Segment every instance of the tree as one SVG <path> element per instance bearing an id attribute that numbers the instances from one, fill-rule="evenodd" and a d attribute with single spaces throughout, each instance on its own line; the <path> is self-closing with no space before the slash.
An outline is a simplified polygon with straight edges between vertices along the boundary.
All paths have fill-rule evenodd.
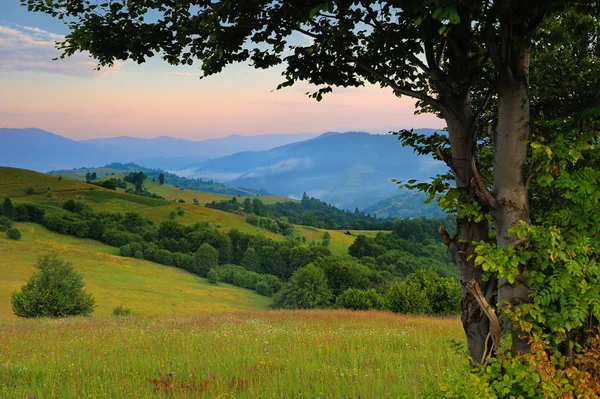
<path id="1" fill-rule="evenodd" d="M 322 242 L 322 246 L 324 246 L 326 247 L 330 245 L 331 237 L 330 233 L 329 232 L 325 232 L 323 235 Z"/>
<path id="2" fill-rule="evenodd" d="M 205 277 L 210 269 L 216 269 L 218 265 L 219 259 L 219 253 L 214 247 L 207 243 L 203 243 L 194 255 L 194 272 L 200 276 Z"/>
<path id="3" fill-rule="evenodd" d="M 9 219 L 14 220 L 16 216 L 16 211 L 14 205 L 13 205 L 11 200 L 9 197 L 5 197 L 5 198 L 1 208 L 0 206 L 0 216 L 3 216 Z"/>
<path id="4" fill-rule="evenodd" d="M 20 231 L 18 229 L 14 228 L 11 228 L 7 230 L 6 234 L 9 239 L 16 240 L 20 240 L 22 236 Z"/>
<path id="5" fill-rule="evenodd" d="M 165 178 L 164 173 L 160 173 L 159 176 L 159 184 L 162 185 L 164 184 Z"/>
<path id="6" fill-rule="evenodd" d="M 441 233 L 458 266 L 462 288 L 461 308 L 469 353 L 476 361 L 482 361 L 491 324 L 466 284 L 473 280 L 490 303 L 501 302 L 501 329 L 510 344 L 506 350 L 513 355 L 529 351 L 528 337 L 522 323 L 512 323 L 510 315 L 529 306 L 535 295 L 529 290 L 532 270 L 543 270 L 546 264 L 539 259 L 516 255 L 530 244 L 536 233 L 521 226 L 532 225 L 532 205 L 545 206 L 556 190 L 565 194 L 566 187 L 553 185 L 557 173 L 568 172 L 570 176 L 594 162 L 573 156 L 586 151 L 580 144 L 594 145 L 594 111 L 570 126 L 562 122 L 573 118 L 553 118 L 560 130 L 537 125 L 535 107 L 545 102 L 534 96 L 535 73 L 557 73 L 549 67 L 530 70 L 533 44 L 547 49 L 556 35 L 536 36 L 543 21 L 560 21 L 564 13 L 577 7 L 596 18 L 595 2 L 558 0 L 538 1 L 499 0 L 492 2 L 477 0 L 415 2 L 411 1 L 311 1 L 307 2 L 243 0 L 206 2 L 192 0 L 194 7 L 177 7 L 161 13 L 154 1 L 111 2 L 110 13 L 92 1 L 76 0 L 77 6 L 66 0 L 23 0 L 31 9 L 70 18 L 71 32 L 59 46 L 67 56 L 82 50 L 90 51 L 102 65 L 111 65 L 115 60 L 132 59 L 141 63 L 161 48 L 163 58 L 173 64 L 190 64 L 199 59 L 205 75 L 215 74 L 233 62 L 248 61 L 259 69 L 285 63 L 283 88 L 303 79 L 318 86 L 311 96 L 319 100 L 335 86 L 361 86 L 368 82 L 390 89 L 398 96 L 407 95 L 418 100 L 418 112 L 433 112 L 446 120 L 447 132 L 425 136 L 403 131 L 400 138 L 421 153 L 429 153 L 448 164 L 450 172 L 428 183 L 406 182 L 410 186 L 426 191 L 448 210 L 456 212 L 456 235 Z M 578 91 L 564 83 L 578 84 L 585 94 L 597 79 L 582 82 L 579 78 L 572 81 L 563 79 L 549 98 L 575 103 Z M 287 40 L 293 33 L 307 36 L 311 42 L 290 48 Z M 600 226 L 588 220 L 586 236 L 591 243 Z M 489 241 L 489 219 L 495 229 L 491 249 L 475 244 Z M 584 65 L 573 63 L 576 77 L 590 76 Z M 137 17 L 152 10 L 160 16 L 141 22 Z M 567 150 L 558 157 L 564 165 L 550 159 L 554 149 Z M 484 281 L 484 266 L 494 264 L 491 276 Z M 505 254 L 500 262 L 492 262 L 494 251 Z M 595 199 L 578 205 L 592 211 Z M 558 51 L 566 47 L 559 37 Z M 578 49 L 586 54 L 593 46 Z M 537 188 L 530 184 L 541 179 Z M 590 62 L 594 74 L 598 67 Z"/>
<path id="7" fill-rule="evenodd" d="M 297 270 L 286 285 L 275 295 L 273 305 L 275 308 L 298 309 L 325 308 L 330 306 L 333 298 L 333 294 L 327 284 L 327 280 L 322 269 L 311 264 L 303 268 Z"/>
<path id="8" fill-rule="evenodd" d="M 244 253 L 240 264 L 246 269 L 252 271 L 258 272 L 260 269 L 260 260 L 257 254 L 255 248 L 249 247 Z"/>
<path id="9" fill-rule="evenodd" d="M 56 255 L 46 255 L 39 259 L 36 267 L 39 271 L 33 274 L 28 280 L 26 284 L 22 286 L 20 291 L 16 291 L 11 294 L 11 305 L 16 316 L 29 318 L 34 317 L 61 317 L 79 315 L 90 315 L 95 307 L 95 301 L 90 293 L 85 290 L 82 276 L 74 270 L 71 264 L 62 260 Z"/>

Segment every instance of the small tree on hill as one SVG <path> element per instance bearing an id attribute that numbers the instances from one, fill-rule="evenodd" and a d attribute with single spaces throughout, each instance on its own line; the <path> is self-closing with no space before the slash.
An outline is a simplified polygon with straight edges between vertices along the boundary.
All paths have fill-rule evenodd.
<path id="1" fill-rule="evenodd" d="M 41 317 L 60 317 L 80 315 L 90 315 L 95 307 L 95 301 L 91 294 L 85 292 L 82 276 L 74 270 L 71 264 L 62 260 L 56 255 L 46 255 L 39 259 L 36 267 L 39 271 L 33 274 L 21 289 L 12 293 L 11 300 L 13 311 L 17 316 L 26 318 Z"/>
<path id="2" fill-rule="evenodd" d="M 203 243 L 199 248 L 194 256 L 194 272 L 201 276 L 206 277 L 210 269 L 216 268 L 218 265 L 219 255 L 218 251 L 214 247 L 207 243 Z"/>
<path id="3" fill-rule="evenodd" d="M 14 240 L 20 240 L 21 238 L 21 233 L 18 229 L 14 228 L 10 228 L 6 233 L 8 238 Z"/>
<path id="4" fill-rule="evenodd" d="M 273 302 L 273 307 L 277 308 L 298 309 L 325 308 L 330 307 L 333 297 L 332 291 L 328 286 L 327 279 L 324 270 L 310 263 L 309 265 L 297 270 L 286 285 L 276 295 Z"/>
<path id="5" fill-rule="evenodd" d="M 9 197 L 5 197 L 4 201 L 1 207 L 0 208 L 0 216 L 3 216 L 8 218 L 9 219 L 14 220 L 16 215 L 15 207 L 12 203 L 11 199 Z"/>
<path id="6" fill-rule="evenodd" d="M 163 173 L 160 173 L 159 176 L 159 184 L 162 185 L 164 184 L 165 177 Z"/>

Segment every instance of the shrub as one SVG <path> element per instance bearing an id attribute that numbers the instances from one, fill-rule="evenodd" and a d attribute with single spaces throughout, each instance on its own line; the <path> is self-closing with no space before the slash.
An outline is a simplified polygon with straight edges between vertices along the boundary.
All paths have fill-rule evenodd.
<path id="1" fill-rule="evenodd" d="M 128 316 L 135 315 L 135 313 L 129 308 L 124 307 L 123 305 L 119 305 L 113 309 L 112 315 L 115 316 Z"/>
<path id="2" fill-rule="evenodd" d="M 273 293 L 272 289 L 266 281 L 258 281 L 255 288 L 257 293 L 260 295 L 267 296 L 271 296 Z"/>
<path id="3" fill-rule="evenodd" d="M 336 298 L 336 307 L 355 310 L 367 310 L 374 309 L 381 310 L 386 308 L 385 299 L 373 289 L 363 290 L 353 288 L 349 288 Z"/>
<path id="4" fill-rule="evenodd" d="M 85 291 L 82 276 L 74 270 L 71 264 L 62 260 L 56 255 L 48 255 L 40 258 L 36 266 L 39 271 L 33 274 L 28 280 L 26 284 L 22 286 L 20 291 L 16 291 L 11 294 L 11 305 L 16 316 L 29 318 L 34 317 L 62 317 L 76 315 L 90 315 L 95 307 L 95 301 L 91 295 Z"/>
<path id="5" fill-rule="evenodd" d="M 211 268 L 207 274 L 207 279 L 210 284 L 218 284 L 219 280 L 219 275 L 217 271 L 213 268 Z"/>
<path id="6" fill-rule="evenodd" d="M 20 240 L 22 236 L 20 231 L 19 230 L 15 228 L 10 228 L 6 233 L 8 238 L 14 240 Z"/>
<path id="7" fill-rule="evenodd" d="M 331 290 L 328 286 L 326 277 L 324 271 L 320 268 L 310 264 L 309 265 L 297 270 L 293 275 L 290 280 L 277 294 L 274 298 L 273 307 L 278 308 L 298 309 L 325 308 L 330 306 L 333 295 Z"/>
<path id="8" fill-rule="evenodd" d="M 179 209 L 177 212 L 178 215 L 180 216 L 184 215 L 185 211 L 183 209 Z"/>
<path id="9" fill-rule="evenodd" d="M 175 219 L 177 214 L 176 213 L 175 211 L 171 211 L 169 215 L 169 217 L 172 221 L 173 220 Z"/>
<path id="10" fill-rule="evenodd" d="M 12 227 L 12 221 L 8 218 L 4 216 L 0 216 L 0 232 L 4 232 L 8 230 Z"/>
<path id="11" fill-rule="evenodd" d="M 387 293 L 386 298 L 389 304 L 389 309 L 394 312 L 403 313 L 425 314 L 433 312 L 431 306 L 426 290 L 422 289 L 417 283 L 409 281 L 403 281 L 392 284 L 390 291 Z"/>
<path id="12" fill-rule="evenodd" d="M 205 277 L 210 269 L 218 266 L 218 251 L 208 243 L 203 243 L 198 250 L 194 255 L 194 272 L 200 276 Z"/>
<path id="13" fill-rule="evenodd" d="M 64 202 L 62 208 L 68 211 L 73 212 L 75 208 L 75 202 L 73 199 L 69 199 Z"/>
<path id="14" fill-rule="evenodd" d="M 18 221 L 29 221 L 38 223 L 42 223 L 44 217 L 45 211 L 37 206 L 32 204 L 20 204 L 15 207 L 16 219 Z"/>

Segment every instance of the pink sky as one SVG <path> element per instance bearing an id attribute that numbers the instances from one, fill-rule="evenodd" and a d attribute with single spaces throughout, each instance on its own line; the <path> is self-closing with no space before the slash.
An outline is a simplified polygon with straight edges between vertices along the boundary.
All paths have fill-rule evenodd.
<path id="1" fill-rule="evenodd" d="M 371 86 L 363 88 L 337 90 L 319 103 L 304 96 L 312 88 L 303 84 L 279 91 L 273 90 L 281 80 L 278 70 L 260 71 L 241 65 L 231 67 L 219 75 L 199 81 L 197 67 L 178 68 L 169 66 L 157 59 L 140 66 L 129 62 L 98 72 L 93 70 L 95 62 L 82 53 L 67 60 L 51 61 L 58 53 L 52 46 L 57 34 L 45 30 L 0 21 L 0 127 L 37 127 L 74 139 L 127 135 L 141 137 L 165 135 L 197 140 L 234 134 L 250 135 L 255 134 L 361 130 L 380 132 L 398 128 L 421 127 L 442 128 L 444 122 L 431 115 L 414 116 L 414 100 L 407 98 L 397 99 L 390 90 Z"/>

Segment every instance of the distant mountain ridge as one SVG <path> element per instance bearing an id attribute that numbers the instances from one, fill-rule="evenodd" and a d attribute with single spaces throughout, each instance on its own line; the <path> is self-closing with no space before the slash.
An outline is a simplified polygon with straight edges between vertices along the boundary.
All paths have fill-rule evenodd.
<path id="1" fill-rule="evenodd" d="M 185 172 L 193 177 L 214 179 L 235 186 L 257 189 L 262 188 L 274 194 L 297 198 L 301 198 L 303 192 L 344 209 L 363 208 L 398 193 L 398 188 L 390 179 L 406 180 L 410 179 L 427 180 L 432 176 L 446 170 L 446 166 L 427 156 L 418 156 L 409 148 L 403 147 L 393 135 L 375 135 L 363 132 L 348 132 L 341 134 L 325 134 L 312 139 L 283 146 L 260 152 L 243 152 L 224 157 L 206 161 Z M 423 133 L 432 133 L 433 129 L 418 129 Z"/>
<path id="2" fill-rule="evenodd" d="M 260 151 L 318 136 L 312 133 L 259 135 L 255 136 L 243 136 L 235 135 L 201 141 L 193 141 L 163 136 L 152 139 L 136 138 L 126 136 L 78 141 L 69 139 L 41 129 L 33 128 L 18 129 L 14 128 L 0 128 L 0 165 L 24 168 L 44 172 L 52 170 L 97 166 L 115 162 L 135 162 L 146 167 L 166 169 L 179 169 L 193 163 L 197 163 L 210 158 L 225 156 L 241 151 L 256 150 Z"/>

